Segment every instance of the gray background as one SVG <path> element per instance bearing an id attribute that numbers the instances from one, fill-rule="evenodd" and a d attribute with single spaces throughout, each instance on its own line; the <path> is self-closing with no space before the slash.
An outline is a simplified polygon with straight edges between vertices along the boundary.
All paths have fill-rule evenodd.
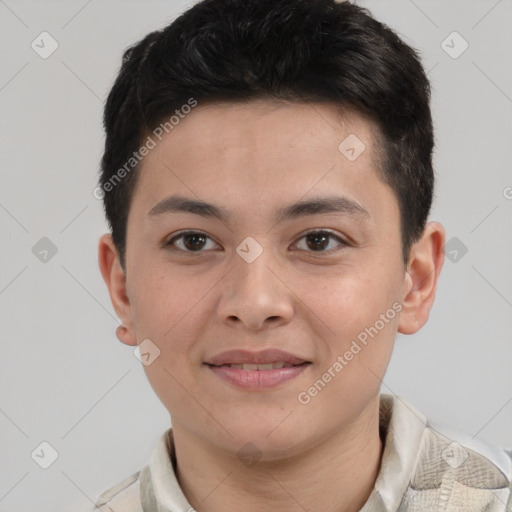
<path id="1" fill-rule="evenodd" d="M 101 203 L 92 196 L 104 139 L 101 124 L 102 104 L 117 72 L 123 50 L 150 31 L 164 26 L 189 4 L 181 1 L 42 1 L 0 0 L 0 136 L 1 152 L 0 231 L 2 236 L 0 270 L 0 325 L 2 340 L 0 383 L 0 511 L 52 511 L 89 510 L 98 494 L 144 466 L 158 437 L 169 425 L 169 415 L 152 391 L 131 348 L 118 342 L 114 332 L 118 323 L 97 265 L 97 240 L 106 230 Z M 443 221 L 458 259 L 446 261 L 429 324 L 413 337 L 400 336 L 381 391 L 402 395 L 439 426 L 467 433 L 469 438 L 512 449 L 512 274 L 509 267 L 512 260 L 512 141 L 511 0 L 475 1 L 359 1 L 421 51 L 433 86 L 433 112 L 436 128 L 437 195 L 431 219 Z M 45 471 L 30 456 L 44 440 L 59 453 L 57 460 Z M 43 60 L 30 46 L 46 30 L 60 45 L 52 55 Z M 42 237 L 48 237 L 58 250 L 43 263 L 32 251 Z M 456 30 L 470 45 L 458 58 L 463 42 L 455 36 L 447 37 Z"/>

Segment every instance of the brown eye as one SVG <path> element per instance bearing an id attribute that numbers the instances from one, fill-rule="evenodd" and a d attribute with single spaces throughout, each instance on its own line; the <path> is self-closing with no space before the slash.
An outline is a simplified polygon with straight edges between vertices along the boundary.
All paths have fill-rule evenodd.
<path id="1" fill-rule="evenodd" d="M 305 246 L 299 247 L 299 244 L 296 245 L 301 249 L 311 252 L 335 252 L 337 244 L 338 248 L 348 245 L 346 242 L 339 237 L 328 231 L 322 230 L 317 230 L 305 234 L 299 241 L 306 240 Z M 333 249 L 331 241 L 335 240 L 334 249 Z M 326 248 L 330 248 L 327 251 Z"/>
<path id="2" fill-rule="evenodd" d="M 324 250 L 328 246 L 329 242 L 330 235 L 322 233 L 314 233 L 306 236 L 306 243 L 309 249 L 314 250 Z"/>
<path id="3" fill-rule="evenodd" d="M 184 232 L 174 237 L 165 244 L 173 249 L 180 250 L 186 252 L 205 252 L 202 250 L 206 248 L 211 249 L 208 245 L 209 240 L 212 244 L 217 245 L 209 236 L 204 233 L 197 231 L 191 231 L 187 232 Z"/>
<path id="4" fill-rule="evenodd" d="M 187 249 L 192 251 L 199 250 L 203 248 L 206 242 L 206 237 L 201 234 L 197 234 L 187 234 L 183 236 L 184 245 Z"/>

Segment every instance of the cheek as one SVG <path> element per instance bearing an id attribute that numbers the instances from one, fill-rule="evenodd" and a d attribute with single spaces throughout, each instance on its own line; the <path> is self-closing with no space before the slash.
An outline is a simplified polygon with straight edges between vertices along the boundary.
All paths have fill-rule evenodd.
<path id="1" fill-rule="evenodd" d="M 144 338 L 153 338 L 165 344 L 175 333 L 181 329 L 189 314 L 193 314 L 208 286 L 208 279 L 202 279 L 195 277 L 187 276 L 185 271 L 173 272 L 168 268 L 156 267 L 152 269 L 146 266 L 143 271 L 138 273 L 138 277 L 133 287 L 133 296 L 130 298 L 136 333 Z"/>
<path id="2" fill-rule="evenodd" d="M 347 271 L 336 276 L 331 276 L 324 282 L 321 278 L 314 281 L 304 280 L 298 295 L 306 298 L 305 302 L 318 317 L 323 321 L 325 330 L 343 338 L 356 334 L 379 319 L 379 315 L 391 308 L 399 289 L 396 283 L 388 277 L 382 275 L 376 278 L 368 273 L 369 272 L 353 271 Z M 300 282 L 297 278 L 296 283 Z"/>
<path id="3" fill-rule="evenodd" d="M 396 334 L 401 306 L 399 302 L 400 278 L 395 269 L 379 269 L 378 265 L 372 274 L 371 269 L 358 270 L 351 268 L 336 276 L 330 276 L 329 281 L 317 286 L 323 281 L 318 279 L 316 287 L 309 286 L 310 291 L 308 295 L 307 304 L 314 314 L 307 314 L 315 323 L 322 367 L 317 368 L 320 373 L 324 372 L 337 361 L 339 356 L 343 357 L 343 371 L 338 372 L 338 382 L 366 381 L 371 380 L 376 381 L 377 377 L 372 372 L 382 377 L 388 364 Z M 305 294 L 305 287 L 299 293 Z"/>
<path id="4" fill-rule="evenodd" d="M 322 327 L 318 334 L 317 338 L 323 347 L 318 364 L 307 388 L 301 390 L 305 399 L 311 403 L 305 408 L 311 416 L 322 418 L 326 428 L 334 428 L 341 422 L 360 414 L 362 408 L 379 390 L 391 356 L 398 323 L 400 305 L 395 299 L 395 289 L 390 282 L 383 280 L 377 285 L 374 279 L 367 276 L 354 276 L 331 283 L 330 289 L 318 289 L 310 298 L 315 303 L 311 307 L 322 319 Z M 333 403 L 340 403 L 344 406 L 335 412 L 329 406 Z"/>
<path id="5" fill-rule="evenodd" d="M 167 403 L 180 398 L 180 383 L 192 391 L 195 377 L 191 364 L 199 363 L 200 345 L 208 338 L 203 331 L 208 324 L 208 319 L 214 314 L 212 302 L 208 300 L 208 292 L 220 278 L 212 275 L 191 276 L 189 271 L 172 272 L 167 268 L 156 267 L 152 270 L 147 266 L 133 288 L 134 292 L 132 307 L 134 326 L 138 342 L 148 338 L 157 346 L 160 352 L 154 364 L 144 367 L 148 378 L 156 393 Z"/>
<path id="6" fill-rule="evenodd" d="M 143 367 L 147 378 L 156 395 L 169 411 L 186 411 L 193 416 L 199 415 L 201 411 L 191 412 L 195 402 L 190 398 L 201 395 L 196 385 L 195 375 L 190 366 L 194 358 L 194 346 L 202 337 L 200 330 L 201 324 L 200 315 L 204 315 L 204 304 L 201 300 L 208 288 L 207 279 L 203 285 L 200 279 L 190 279 L 178 274 L 166 275 L 162 272 L 146 272 L 147 278 L 141 278 L 137 285 L 136 300 L 132 303 L 135 329 L 139 341 L 148 338 L 153 341 L 160 351 L 158 356 L 153 363 Z"/>

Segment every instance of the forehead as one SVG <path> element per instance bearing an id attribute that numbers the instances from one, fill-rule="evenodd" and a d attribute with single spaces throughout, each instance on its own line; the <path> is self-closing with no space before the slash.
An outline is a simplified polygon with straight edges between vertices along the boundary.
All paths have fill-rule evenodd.
<path id="1" fill-rule="evenodd" d="M 363 161 L 370 162 L 374 168 L 378 167 L 379 140 L 379 131 L 375 123 L 367 117 L 348 108 L 340 108 L 331 103 L 300 103 L 287 101 L 258 99 L 246 102 L 200 104 L 187 115 L 179 119 L 179 123 L 168 128 L 161 138 L 156 151 L 152 152 L 146 160 L 150 161 L 157 154 L 178 147 L 184 148 L 193 145 L 196 151 L 187 154 L 183 151 L 175 152 L 172 159 L 176 162 L 185 160 L 189 162 L 204 155 L 221 157 L 226 151 L 243 153 L 254 152 L 260 149 L 274 153 L 280 150 L 291 149 L 298 155 L 323 153 L 338 158 L 340 154 L 340 144 L 348 136 L 362 148 L 361 143 L 365 146 Z"/>
<path id="2" fill-rule="evenodd" d="M 372 121 L 350 110 L 337 110 L 332 104 L 318 103 L 294 103 L 270 100 L 259 100 L 243 103 L 199 104 L 159 140 L 151 133 L 156 145 L 143 160 L 134 201 L 148 210 L 167 195 L 176 192 L 189 197 L 195 196 L 218 203 L 224 200 L 234 205 L 237 197 L 242 208 L 249 198 L 257 199 L 259 206 L 282 204 L 283 195 L 297 200 L 309 193 L 324 195 L 341 188 L 344 195 L 353 197 L 364 190 L 384 186 L 379 168 L 378 130 Z"/>

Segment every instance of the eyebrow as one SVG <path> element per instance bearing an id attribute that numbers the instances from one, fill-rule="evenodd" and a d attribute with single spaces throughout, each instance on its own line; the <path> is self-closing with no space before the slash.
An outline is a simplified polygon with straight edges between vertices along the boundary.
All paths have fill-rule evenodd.
<path id="1" fill-rule="evenodd" d="M 369 216 L 368 212 L 357 202 L 344 196 L 329 196 L 327 197 L 316 197 L 309 200 L 300 201 L 280 209 L 277 212 L 276 219 L 276 223 L 305 216 L 329 213 L 334 213 L 343 214 L 351 216 Z M 220 206 L 198 200 L 192 199 L 177 195 L 173 195 L 166 198 L 159 202 L 148 212 L 148 216 L 155 217 L 163 214 L 174 213 L 189 213 L 208 218 L 215 218 L 223 222 L 228 223 L 232 217 L 228 210 Z"/>

